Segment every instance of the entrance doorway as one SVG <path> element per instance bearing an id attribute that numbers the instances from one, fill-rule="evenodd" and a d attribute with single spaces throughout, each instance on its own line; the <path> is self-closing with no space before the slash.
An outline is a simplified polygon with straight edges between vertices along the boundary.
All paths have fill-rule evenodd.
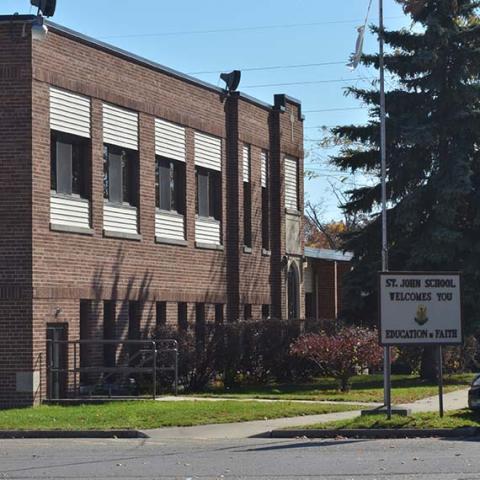
<path id="1" fill-rule="evenodd" d="M 49 399 L 56 399 L 65 398 L 67 383 L 67 344 L 63 343 L 68 337 L 68 328 L 67 324 L 51 324 L 47 326 L 47 366 L 48 370 L 47 393 Z"/>
<path id="2" fill-rule="evenodd" d="M 295 263 L 292 263 L 289 268 L 288 273 L 288 282 L 287 286 L 288 292 L 288 319 L 298 319 L 299 317 L 299 274 L 298 269 Z"/>

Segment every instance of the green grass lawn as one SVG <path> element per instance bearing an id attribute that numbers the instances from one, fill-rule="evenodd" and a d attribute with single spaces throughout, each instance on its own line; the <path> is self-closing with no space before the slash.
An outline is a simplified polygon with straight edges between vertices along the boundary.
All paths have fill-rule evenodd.
<path id="1" fill-rule="evenodd" d="M 407 417 L 395 415 L 389 421 L 385 415 L 371 415 L 359 417 L 349 420 L 345 420 L 313 425 L 300 428 L 315 429 L 373 429 L 392 428 L 396 429 L 407 428 L 425 429 L 430 428 L 445 428 L 480 427 L 480 412 L 474 412 L 465 409 L 450 412 L 446 412 L 444 418 L 440 418 L 438 413 L 420 413 Z"/>
<path id="2" fill-rule="evenodd" d="M 341 392 L 337 390 L 335 380 L 330 378 L 321 378 L 310 383 L 261 385 L 251 386 L 247 385 L 231 390 L 218 389 L 209 391 L 203 395 L 242 398 L 267 398 L 287 400 L 322 400 L 345 401 L 374 402 L 383 402 L 383 375 L 370 375 L 352 377 L 352 389 L 348 392 Z M 417 377 L 402 375 L 393 375 L 392 380 L 392 401 L 396 404 L 412 402 L 430 396 L 436 395 L 438 390 L 438 384 L 422 380 Z M 447 375 L 444 380 L 446 393 L 451 391 L 469 386 L 474 376 L 473 374 Z"/>
<path id="3" fill-rule="evenodd" d="M 287 402 L 265 403 L 258 402 L 220 401 L 216 402 L 202 401 L 157 402 L 153 401 L 131 401 L 129 402 L 113 402 L 99 405 L 61 406 L 43 406 L 35 408 L 12 409 L 0 411 L 0 430 L 88 430 L 97 429 L 101 430 L 120 429 L 147 429 L 172 426 L 185 426 L 246 421 L 264 419 L 328 413 L 353 409 L 353 407 L 338 405 L 303 404 Z"/>

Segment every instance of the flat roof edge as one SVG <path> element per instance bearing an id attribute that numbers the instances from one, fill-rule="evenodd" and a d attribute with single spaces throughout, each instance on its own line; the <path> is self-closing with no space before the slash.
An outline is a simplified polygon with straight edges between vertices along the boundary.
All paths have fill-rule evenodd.
<path id="1" fill-rule="evenodd" d="M 0 15 L 0 23 L 15 23 L 20 22 L 31 21 L 35 19 L 36 17 L 35 15 L 27 14 L 14 14 L 10 15 Z"/>
<path id="2" fill-rule="evenodd" d="M 54 32 L 100 49 L 125 59 L 171 76 L 199 87 L 207 89 L 215 93 L 224 94 L 226 90 L 192 76 L 180 72 L 176 70 L 123 49 L 81 33 L 47 19 L 45 19 L 45 23 Z M 14 14 L 12 15 L 0 15 L 0 23 L 19 23 L 33 21 L 37 16 L 28 14 Z M 239 91 L 240 98 L 262 108 L 272 109 L 273 105 Z"/>
<path id="3" fill-rule="evenodd" d="M 305 247 L 304 251 L 305 257 L 310 258 L 323 260 L 338 261 L 351 261 L 353 257 L 353 252 L 346 252 L 335 250 L 323 249 L 321 248 Z"/>

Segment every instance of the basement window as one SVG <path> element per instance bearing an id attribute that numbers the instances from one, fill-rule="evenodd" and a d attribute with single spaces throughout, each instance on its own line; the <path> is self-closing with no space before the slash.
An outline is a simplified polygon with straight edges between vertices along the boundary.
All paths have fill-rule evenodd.
<path id="1" fill-rule="evenodd" d="M 136 151 L 110 145 L 104 145 L 104 198 L 114 204 L 124 204 L 136 206 L 138 202 L 138 178 L 137 174 L 138 168 L 138 156 Z"/>
<path id="2" fill-rule="evenodd" d="M 60 132 L 52 131 L 51 136 L 51 190 L 58 194 L 88 198 L 88 177 L 89 161 L 88 154 L 89 140 L 84 138 Z"/>

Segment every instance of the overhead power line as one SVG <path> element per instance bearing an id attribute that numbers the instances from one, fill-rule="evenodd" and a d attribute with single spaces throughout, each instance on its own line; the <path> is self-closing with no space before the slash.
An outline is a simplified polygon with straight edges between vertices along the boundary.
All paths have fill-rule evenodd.
<path id="1" fill-rule="evenodd" d="M 363 77 L 354 77 L 356 78 L 344 79 L 318 80 L 312 81 L 289 82 L 283 83 L 264 84 L 250 85 L 242 86 L 242 89 L 247 88 L 254 88 L 273 87 L 282 86 L 305 85 L 319 84 L 334 83 L 338 83 L 356 81 L 362 81 L 366 79 Z"/>
<path id="2" fill-rule="evenodd" d="M 362 19 L 358 19 L 356 20 L 342 20 L 304 23 L 284 24 L 262 25 L 226 28 L 199 30 L 164 32 L 145 33 L 133 34 L 112 35 L 100 37 L 102 39 L 127 38 L 142 38 L 151 37 L 172 36 L 219 33 L 252 31 L 257 30 L 261 30 L 278 29 L 317 26 L 348 24 L 356 24 L 364 21 Z M 396 19 L 403 18 L 403 16 L 397 16 L 393 17 L 386 17 L 389 19 Z"/>
<path id="3" fill-rule="evenodd" d="M 254 71 L 279 70 L 282 69 L 286 69 L 305 68 L 323 66 L 342 65 L 346 65 L 347 62 L 345 60 L 341 61 L 336 61 L 316 63 L 284 65 L 266 66 L 239 68 L 237 68 L 243 72 Z M 231 69 L 230 68 L 226 68 L 221 70 L 201 71 L 193 72 L 188 72 L 189 75 L 212 74 L 215 74 L 224 72 Z"/>
<path id="4" fill-rule="evenodd" d="M 304 113 L 314 113 L 338 111 L 358 110 L 362 110 L 366 108 L 364 107 L 346 107 L 342 108 L 336 108 L 322 109 L 308 110 L 302 112 Z"/>

